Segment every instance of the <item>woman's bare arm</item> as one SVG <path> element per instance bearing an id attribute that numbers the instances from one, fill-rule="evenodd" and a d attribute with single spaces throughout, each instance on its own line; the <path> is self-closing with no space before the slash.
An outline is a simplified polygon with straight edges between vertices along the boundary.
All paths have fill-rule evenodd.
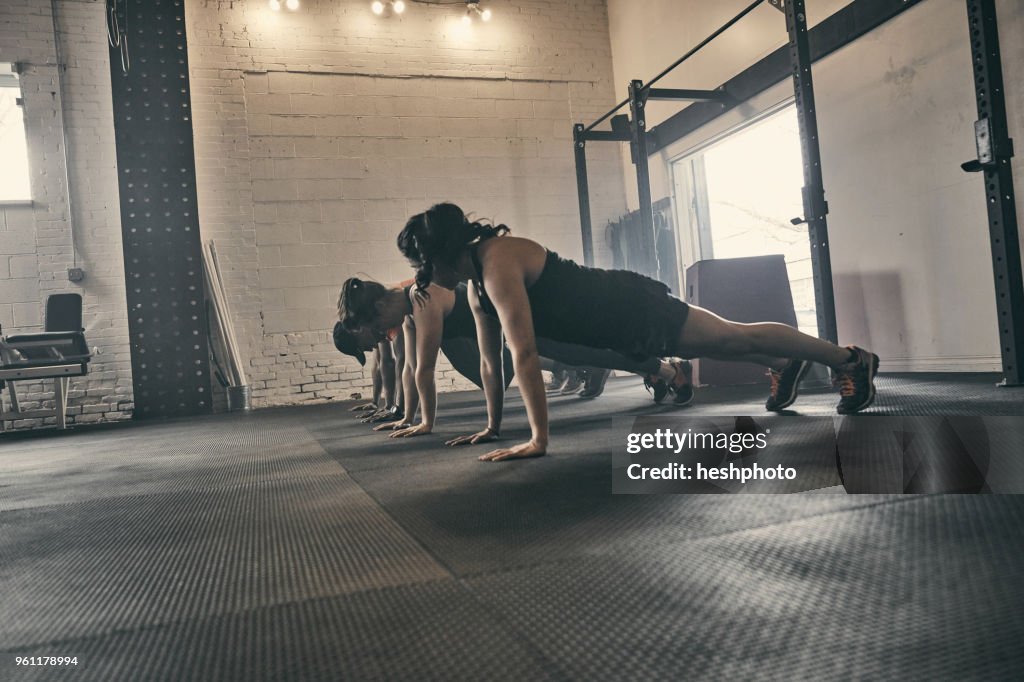
<path id="1" fill-rule="evenodd" d="M 415 349 L 416 337 L 415 326 L 407 316 L 402 326 L 402 332 L 399 337 L 403 346 L 403 361 L 401 365 L 400 379 L 403 390 L 403 419 L 379 425 L 374 430 L 379 431 L 404 429 L 410 427 L 413 423 L 418 405 L 418 395 L 415 385 Z"/>
<path id="2" fill-rule="evenodd" d="M 414 426 L 393 433 L 391 437 L 409 437 L 431 433 L 436 419 L 436 384 L 434 374 L 443 333 L 444 311 L 451 293 L 437 287 L 431 287 L 430 297 L 413 305 L 413 320 L 415 327 L 415 388 L 420 404 L 420 422 Z"/>
<path id="3" fill-rule="evenodd" d="M 481 378 L 486 401 L 488 420 L 487 426 L 483 431 L 449 440 L 446 444 L 451 446 L 494 441 L 500 434 L 503 409 L 504 387 L 502 352 L 503 348 L 502 331 L 499 321 L 484 312 L 474 285 L 470 284 L 468 294 L 469 303 L 476 325 L 477 337 L 481 359 Z"/>
<path id="4" fill-rule="evenodd" d="M 531 441 L 513 447 L 495 450 L 480 457 L 484 461 L 498 461 L 506 459 L 538 456 L 546 453 L 549 436 L 547 404 L 533 324 L 531 308 L 526 289 L 526 276 L 522 259 L 518 258 L 518 244 L 510 244 L 505 253 L 495 253 L 496 243 L 484 258 L 484 287 L 495 307 L 511 352 L 520 390 L 524 400 L 531 429 Z"/>

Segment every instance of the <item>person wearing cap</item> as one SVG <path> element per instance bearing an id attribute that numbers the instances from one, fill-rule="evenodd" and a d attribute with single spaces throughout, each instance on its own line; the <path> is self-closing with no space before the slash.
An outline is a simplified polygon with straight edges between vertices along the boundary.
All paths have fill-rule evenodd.
<path id="1" fill-rule="evenodd" d="M 367 332 L 361 334 L 347 331 L 339 321 L 335 325 L 333 332 L 334 344 L 338 350 L 356 359 L 362 366 L 366 366 L 368 352 L 370 356 L 370 371 L 372 379 L 372 401 L 351 407 L 351 411 L 365 413 L 359 420 L 365 423 L 376 423 L 402 416 L 403 406 L 402 386 L 400 378 L 404 363 L 404 345 L 400 330 L 393 340 L 378 341 Z"/>

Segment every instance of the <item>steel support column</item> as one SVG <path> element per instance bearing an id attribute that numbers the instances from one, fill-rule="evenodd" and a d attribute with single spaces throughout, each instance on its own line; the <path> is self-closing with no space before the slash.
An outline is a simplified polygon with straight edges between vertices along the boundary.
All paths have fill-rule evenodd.
<path id="1" fill-rule="evenodd" d="M 584 137 L 584 124 L 574 124 L 573 129 L 573 142 L 581 228 L 583 255 L 585 265 L 594 266 L 594 254 L 588 177 L 586 157 L 586 141 Z"/>
<path id="2" fill-rule="evenodd" d="M 647 95 L 641 80 L 634 80 L 629 83 L 628 91 L 632 124 L 632 155 L 636 171 L 638 195 L 638 207 L 641 223 L 640 245 L 643 252 L 650 255 L 645 262 L 644 274 L 657 279 L 659 269 L 650 185 L 649 162 L 645 109 Z"/>
<path id="3" fill-rule="evenodd" d="M 800 130 L 805 185 L 803 191 L 804 222 L 808 225 L 819 337 L 836 343 L 838 339 L 827 221 L 828 206 L 825 198 L 821 162 L 806 15 L 804 0 L 786 0 L 784 9 L 790 44 L 790 59 L 792 68 L 796 106 Z"/>
<path id="4" fill-rule="evenodd" d="M 1008 129 L 995 0 L 966 0 L 977 105 L 979 119 L 975 125 L 978 159 L 963 165 L 965 170 L 983 172 L 984 177 L 996 298 L 996 305 L 1004 386 L 1020 386 L 1024 381 L 1024 285 L 1011 163 L 1014 152 Z"/>

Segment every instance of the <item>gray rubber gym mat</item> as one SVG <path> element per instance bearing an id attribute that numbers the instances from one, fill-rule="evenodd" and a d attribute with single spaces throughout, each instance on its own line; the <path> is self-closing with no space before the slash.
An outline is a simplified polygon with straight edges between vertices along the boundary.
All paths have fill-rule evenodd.
<path id="1" fill-rule="evenodd" d="M 147 680 L 215 681 L 292 680 L 336 682 L 340 680 L 537 680 L 558 679 L 551 664 L 538 655 L 527 642 L 501 623 L 465 589 L 448 580 L 414 586 L 373 590 L 330 599 L 307 600 L 230 615 L 194 620 L 64 642 L 44 649 L 77 654 L 81 663 L 76 670 L 14 668 L 11 654 L 0 654 L 6 680 Z M 33 647 L 25 649 L 25 656 L 40 649 Z"/>
<path id="2" fill-rule="evenodd" d="M 436 580 L 449 575 L 431 558 L 344 473 L 327 476 L 155 495 L 110 498 L 67 505 L 0 513 L 0 580 L 5 594 L 0 603 L 0 642 L 4 648 L 132 628 L 374 588 Z"/>
<path id="3" fill-rule="evenodd" d="M 762 414 L 767 387 L 758 385 L 749 386 L 700 388 L 691 406 L 682 408 L 666 403 L 655 405 L 637 377 L 610 379 L 603 397 L 588 401 L 572 396 L 548 397 L 554 447 L 561 448 L 568 438 L 578 438 L 580 443 L 598 452 L 608 448 L 602 438 L 613 416 L 666 415 L 710 415 L 733 416 Z M 407 440 L 395 445 L 358 424 L 342 406 L 320 406 L 313 409 L 324 418 L 312 421 L 310 429 L 332 456 L 351 472 L 419 463 L 426 458 L 436 459 L 444 452 L 437 441 L 480 430 L 486 423 L 479 392 L 440 395 L 437 432 L 435 436 Z M 998 374 L 884 374 L 879 376 L 876 403 L 864 413 L 870 415 L 1024 415 L 1024 389 L 997 388 Z M 833 389 L 807 388 L 788 414 L 795 415 L 834 416 L 838 396 Z M 506 401 L 503 434 L 509 442 L 528 437 L 528 427 L 519 394 L 512 388 Z"/>
<path id="4" fill-rule="evenodd" d="M 702 495 L 648 496 L 611 495 L 611 456 L 579 452 L 566 454 L 564 450 L 558 454 L 536 460 L 488 464 L 477 462 L 471 449 L 450 450 L 447 459 L 413 466 L 355 472 L 351 475 L 407 530 L 456 574 L 464 575 L 606 552 L 628 552 L 632 548 L 715 535 L 866 505 L 893 498 L 841 494 L 743 497 Z"/>
<path id="5" fill-rule="evenodd" d="M 271 428 L 260 424 L 255 416 L 247 416 L 228 422 L 222 420 L 158 423 L 144 429 L 134 425 L 120 430 L 97 433 L 68 433 L 49 441 L 29 441 L 0 453 L 0 465 L 4 470 L 4 485 L 0 487 L 0 510 L 70 503 L 103 498 L 163 492 L 195 490 L 272 481 L 290 477 L 316 477 L 337 474 L 340 468 L 325 456 L 321 447 L 301 426 L 280 424 Z"/>
<path id="6" fill-rule="evenodd" d="M 575 679 L 912 679 L 919 680 L 1016 679 L 1024 662 L 1024 590 L 1024 498 L 942 496 L 920 498 L 699 540 L 652 547 L 642 552 L 573 560 L 472 578 L 467 583 L 508 617 L 544 653 Z"/>

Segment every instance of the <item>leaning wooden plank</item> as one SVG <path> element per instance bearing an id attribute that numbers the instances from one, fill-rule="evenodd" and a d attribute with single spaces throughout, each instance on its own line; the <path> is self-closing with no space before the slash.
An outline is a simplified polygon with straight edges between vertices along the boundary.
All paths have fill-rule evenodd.
<path id="1" fill-rule="evenodd" d="M 216 277 L 224 307 L 225 318 L 228 323 L 228 335 L 235 362 L 237 366 L 237 371 L 240 381 L 240 385 L 247 385 L 244 366 L 241 356 L 237 339 L 234 333 L 233 325 L 230 324 L 230 320 L 233 319 L 225 287 L 223 282 L 215 245 L 213 241 L 209 241 L 209 247 L 211 252 L 213 271 Z"/>
<path id="2" fill-rule="evenodd" d="M 208 244 L 203 243 L 203 266 L 208 292 L 220 333 L 218 335 L 222 352 L 221 354 L 227 367 L 229 385 L 241 385 L 241 378 L 238 372 L 230 349 L 229 330 L 220 298 L 220 290 L 216 280 Z"/>
<path id="3" fill-rule="evenodd" d="M 230 319 L 224 305 L 223 290 L 219 283 L 211 251 L 207 248 L 207 258 L 208 262 L 211 292 L 211 297 L 217 314 L 220 331 L 220 337 L 224 350 L 223 357 L 228 369 L 229 377 L 229 383 L 234 386 L 243 385 L 244 381 L 238 364 L 237 355 L 233 350 Z"/>

